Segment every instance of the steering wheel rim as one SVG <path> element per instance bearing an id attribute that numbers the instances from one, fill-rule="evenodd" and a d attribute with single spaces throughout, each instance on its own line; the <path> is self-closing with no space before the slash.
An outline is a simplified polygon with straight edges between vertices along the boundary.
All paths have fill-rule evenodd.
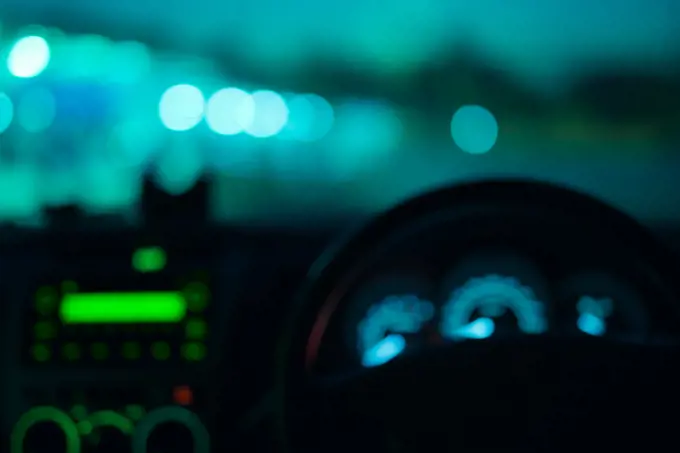
<path id="1" fill-rule="evenodd" d="M 584 218 L 597 218 L 599 223 L 610 226 L 620 241 L 630 244 L 632 252 L 644 258 L 653 268 L 674 300 L 678 300 L 678 286 L 673 277 L 673 271 L 677 271 L 677 264 L 672 254 L 658 243 L 655 237 L 636 221 L 606 204 L 585 194 L 553 185 L 529 181 L 509 179 L 507 180 L 485 181 L 443 188 L 414 198 L 381 215 L 320 258 L 311 270 L 285 326 L 280 345 L 276 380 L 277 412 L 279 434 L 284 446 L 288 445 L 289 430 L 287 426 L 291 395 L 301 383 L 300 349 L 306 333 L 305 314 L 318 309 L 320 295 L 332 279 L 347 274 L 363 245 L 378 243 L 384 239 L 385 233 L 397 230 L 415 219 L 424 218 L 443 206 L 450 206 L 476 199 L 491 199 L 496 203 L 521 200 L 540 206 L 562 207 L 572 215 Z"/>

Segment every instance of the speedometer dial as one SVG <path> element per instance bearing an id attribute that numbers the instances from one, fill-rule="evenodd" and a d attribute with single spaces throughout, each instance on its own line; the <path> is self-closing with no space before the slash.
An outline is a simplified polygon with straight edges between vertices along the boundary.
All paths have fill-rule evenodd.
<path id="1" fill-rule="evenodd" d="M 532 289 L 522 285 L 520 281 L 513 277 L 506 277 L 494 274 L 472 279 L 452 294 L 444 309 L 442 332 L 446 337 L 453 339 L 482 339 L 490 337 L 496 330 L 497 319 L 507 316 L 512 316 L 516 322 L 517 331 L 528 334 L 539 334 L 544 332 L 547 328 L 542 302 L 538 301 Z"/>
<path id="2" fill-rule="evenodd" d="M 444 283 L 444 301 L 441 318 L 440 331 L 443 337 L 456 341 L 488 338 L 494 335 L 542 334 L 548 330 L 547 302 L 548 298 L 545 282 L 540 273 L 528 259 L 513 253 L 494 253 L 489 252 L 472 255 L 462 260 L 449 274 Z"/>

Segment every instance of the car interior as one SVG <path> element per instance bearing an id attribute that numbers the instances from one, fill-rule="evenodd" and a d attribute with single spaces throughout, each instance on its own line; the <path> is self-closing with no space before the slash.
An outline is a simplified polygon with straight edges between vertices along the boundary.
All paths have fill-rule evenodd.
<path id="1" fill-rule="evenodd" d="M 674 0 L 529 1 L 346 0 L 342 2 L 170 0 L 88 1 L 0 0 L 0 344 L 0 453 L 422 452 L 539 452 L 674 448 L 680 388 L 680 3 Z"/>

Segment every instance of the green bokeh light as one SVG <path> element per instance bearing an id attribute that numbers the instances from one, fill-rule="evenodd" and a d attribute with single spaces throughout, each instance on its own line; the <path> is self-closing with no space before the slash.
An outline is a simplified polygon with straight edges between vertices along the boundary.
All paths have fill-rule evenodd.
<path id="1" fill-rule="evenodd" d="M 203 310 L 206 308 L 210 294 L 208 287 L 204 283 L 198 282 L 192 282 L 185 286 L 183 290 L 183 293 L 188 305 L 189 311 L 198 312 Z"/>
<path id="2" fill-rule="evenodd" d="M 127 342 L 122 345 L 122 354 L 125 359 L 130 360 L 135 360 L 140 358 L 141 354 L 141 348 L 139 343 L 133 342 Z"/>
<path id="3" fill-rule="evenodd" d="M 76 343 L 71 342 L 64 345 L 62 351 L 63 355 L 66 359 L 70 361 L 74 361 L 79 359 L 81 355 L 81 351 L 80 346 Z"/>
<path id="4" fill-rule="evenodd" d="M 207 327 L 206 322 L 200 319 L 192 319 L 187 322 L 185 329 L 185 334 L 187 338 L 194 339 L 202 339 L 206 336 L 207 332 Z"/>
<path id="5" fill-rule="evenodd" d="M 155 359 L 161 361 L 167 360 L 171 354 L 171 349 L 168 343 L 162 342 L 156 342 L 152 344 L 151 349 L 152 354 Z"/>
<path id="6" fill-rule="evenodd" d="M 47 315 L 52 314 L 56 310 L 58 303 L 59 297 L 57 292 L 53 287 L 45 286 L 38 289 L 35 296 L 36 310 L 42 315 Z"/>
<path id="7" fill-rule="evenodd" d="M 204 359 L 206 354 L 206 348 L 204 344 L 196 342 L 191 342 L 193 343 L 188 343 L 183 346 L 182 351 L 183 357 L 188 361 L 200 361 Z"/>
<path id="8" fill-rule="evenodd" d="M 35 324 L 34 329 L 34 335 L 36 339 L 43 340 L 47 340 L 55 338 L 57 334 L 57 328 L 55 324 L 51 322 L 47 321 L 40 321 Z"/>
<path id="9" fill-rule="evenodd" d="M 35 360 L 39 362 L 44 362 L 48 361 L 51 357 L 51 350 L 48 345 L 40 344 L 35 344 L 32 349 L 32 353 Z"/>
<path id="10" fill-rule="evenodd" d="M 167 260 L 166 252 L 161 247 L 146 247 L 136 250 L 133 255 L 132 264 L 134 269 L 142 273 L 148 273 L 161 271 L 166 266 Z"/>
<path id="11" fill-rule="evenodd" d="M 109 350 L 108 346 L 104 343 L 100 342 L 92 343 L 90 351 L 92 356 L 95 360 L 106 360 L 109 356 Z"/>

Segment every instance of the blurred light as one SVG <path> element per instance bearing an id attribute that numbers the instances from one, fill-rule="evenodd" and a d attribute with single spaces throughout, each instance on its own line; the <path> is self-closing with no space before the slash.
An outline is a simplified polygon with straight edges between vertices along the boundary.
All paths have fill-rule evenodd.
<path id="1" fill-rule="evenodd" d="M 289 117 L 285 128 L 286 138 L 308 142 L 316 141 L 324 137 L 331 130 L 334 120 L 334 114 L 332 106 L 324 99 L 317 95 L 311 94 L 295 95 L 288 101 Z"/>
<path id="2" fill-rule="evenodd" d="M 451 123 L 451 134 L 456 145 L 464 151 L 471 154 L 483 154 L 491 150 L 497 141 L 498 135 L 498 124 L 495 118 L 491 112 L 483 107 L 474 105 L 460 107 L 453 116 Z"/>
<path id="3" fill-rule="evenodd" d="M 82 80 L 69 83 L 63 82 L 55 85 L 52 90 L 58 110 L 58 121 L 60 126 L 65 123 L 81 127 L 96 126 L 106 122 L 112 109 L 110 93 L 101 87 L 98 83 Z"/>
<path id="4" fill-rule="evenodd" d="M 20 39 L 12 48 L 8 57 L 8 68 L 11 74 L 20 78 L 30 78 L 39 75 L 47 66 L 50 60 L 50 49 L 48 44 L 43 37 L 36 36 L 30 36 Z"/>
<path id="5" fill-rule="evenodd" d="M 592 314 L 588 313 L 584 313 L 580 315 L 577 321 L 577 325 L 580 330 L 585 333 L 594 336 L 601 336 L 605 333 L 606 329 L 606 325 L 605 321 L 598 317 Z"/>
<path id="6" fill-rule="evenodd" d="M 578 329 L 587 334 L 595 336 L 600 336 L 605 334 L 606 330 L 606 318 L 611 314 L 613 307 L 612 299 L 606 298 L 595 298 L 588 296 L 581 296 L 578 301 L 576 307 L 580 315 L 577 321 L 577 325 Z"/>
<path id="7" fill-rule="evenodd" d="M 150 117 L 138 113 L 134 115 L 129 115 L 113 129 L 106 146 L 117 163 L 125 167 L 131 168 L 142 166 L 150 159 L 158 145 L 162 140 L 162 133 L 164 130 Z"/>
<path id="8" fill-rule="evenodd" d="M 108 38 L 98 35 L 71 35 L 67 39 L 58 41 L 50 40 L 57 73 L 68 79 L 88 79 L 101 81 L 113 71 L 113 65 L 126 60 L 115 61 L 116 55 L 112 52 L 113 44 Z"/>
<path id="9" fill-rule="evenodd" d="M 66 33 L 62 30 L 58 28 L 54 27 L 50 27 L 44 30 L 45 35 L 50 44 L 53 45 L 55 41 L 62 41 L 66 39 Z"/>
<path id="10" fill-rule="evenodd" d="M 118 212 L 134 204 L 140 194 L 142 178 L 140 172 L 131 171 L 123 168 L 117 168 L 109 164 L 104 158 L 94 162 L 90 162 L 82 167 L 77 189 L 78 200 L 81 206 L 91 213 L 105 213 Z"/>
<path id="11" fill-rule="evenodd" d="M 163 248 L 156 246 L 144 247 L 138 249 L 133 253 L 132 262 L 133 269 L 141 273 L 153 273 L 161 271 L 166 266 L 167 260 L 167 256 L 165 251 Z"/>
<path id="12" fill-rule="evenodd" d="M 381 102 L 365 101 L 354 101 L 343 104 L 338 108 L 333 133 L 332 146 L 328 147 L 330 161 L 337 177 L 353 177 L 357 172 L 374 171 L 384 165 L 397 149 L 401 141 L 403 130 L 402 122 L 390 105 Z"/>
<path id="13" fill-rule="evenodd" d="M 193 404 L 194 398 L 193 394 L 193 390 L 188 386 L 178 386 L 173 389 L 173 399 L 176 404 L 180 405 L 185 406 Z"/>
<path id="14" fill-rule="evenodd" d="M 189 143 L 175 143 L 172 147 L 164 151 L 157 160 L 154 178 L 158 185 L 164 189 L 167 193 L 174 195 L 180 195 L 191 189 L 199 179 L 203 172 L 203 159 L 201 153 L 193 146 Z"/>
<path id="15" fill-rule="evenodd" d="M 234 135 L 243 132 L 245 128 L 251 126 L 255 117 L 255 102 L 251 95 L 242 90 L 235 88 L 225 88 L 213 94 L 208 101 L 206 111 L 206 121 L 211 130 L 222 135 Z"/>
<path id="16" fill-rule="evenodd" d="M 613 303 L 611 299 L 607 298 L 595 298 L 588 296 L 581 296 L 577 302 L 577 311 L 580 313 L 590 313 L 598 317 L 605 318 L 611 314 L 613 307 Z"/>
<path id="17" fill-rule="evenodd" d="M 144 44 L 134 41 L 128 41 L 115 44 L 112 50 L 114 65 L 107 77 L 114 83 L 136 83 L 150 70 L 151 64 L 151 58 L 148 49 Z"/>
<path id="18" fill-rule="evenodd" d="M 44 88 L 35 88 L 22 96 L 17 107 L 17 119 L 20 125 L 28 132 L 40 132 L 51 126 L 55 118 L 56 112 L 56 102 L 51 92 Z"/>
<path id="19" fill-rule="evenodd" d="M 82 190 L 78 187 L 79 175 L 72 169 L 61 169 L 58 171 L 50 171 L 44 168 L 40 175 L 40 196 L 42 205 L 46 207 L 58 207 L 68 205 L 77 200 L 74 194 L 78 194 Z"/>
<path id="20" fill-rule="evenodd" d="M 203 94 L 197 87 L 190 85 L 183 84 L 171 87 L 165 91 L 161 99 L 159 107 L 159 112 L 161 120 L 168 129 L 175 131 L 186 131 L 192 129 L 202 120 L 205 108 L 205 100 Z"/>
<path id="21" fill-rule="evenodd" d="M 455 332 L 455 336 L 470 339 L 482 339 L 489 338 L 495 332 L 495 324 L 493 320 L 489 318 L 478 318 L 477 320 L 473 321 L 467 325 L 460 328 Z"/>
<path id="22" fill-rule="evenodd" d="M 7 130 L 11 123 L 13 119 L 14 115 L 14 106 L 10 98 L 4 93 L 0 92 L 0 134 Z"/>
<path id="23" fill-rule="evenodd" d="M 403 352 L 406 347 L 406 343 L 405 339 L 402 335 L 392 334 L 383 339 L 374 346 L 363 353 L 362 364 L 365 367 L 374 367 L 382 365 L 388 362 Z"/>
<path id="24" fill-rule="evenodd" d="M 273 136 L 279 133 L 287 123 L 289 114 L 288 108 L 284 99 L 278 93 L 263 90 L 255 92 L 251 95 L 255 108 L 253 121 L 245 127 L 245 131 L 251 136 L 259 138 L 264 138 Z"/>
<path id="25" fill-rule="evenodd" d="M 38 185 L 40 181 L 36 169 L 31 166 L 24 166 L 18 167 L 0 167 L 0 219 L 3 220 L 11 219 L 16 220 L 34 217 L 40 215 L 41 202 L 38 190 Z"/>
<path id="26" fill-rule="evenodd" d="M 289 114 L 288 122 L 281 133 L 281 138 L 286 139 L 301 140 L 305 140 L 309 134 L 314 118 L 314 109 L 310 101 L 303 95 L 294 95 L 288 98 L 287 103 Z"/>
<path id="27" fill-rule="evenodd" d="M 330 103 L 322 97 L 314 94 L 304 95 L 313 107 L 314 111 L 314 121 L 307 140 L 310 141 L 316 141 L 326 136 L 333 126 L 334 120 L 334 110 Z"/>

